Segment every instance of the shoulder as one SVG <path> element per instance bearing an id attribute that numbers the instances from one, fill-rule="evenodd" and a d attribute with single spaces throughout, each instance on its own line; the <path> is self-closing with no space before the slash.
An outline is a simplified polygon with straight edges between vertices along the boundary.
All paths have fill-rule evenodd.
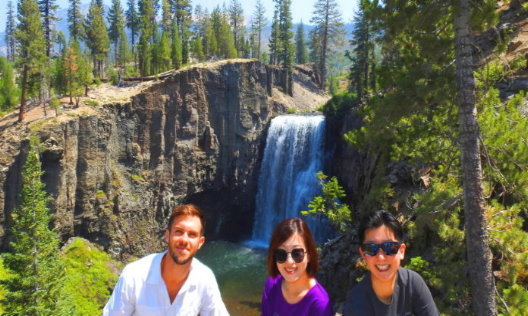
<path id="1" fill-rule="evenodd" d="M 265 283 L 264 290 L 266 292 L 268 292 L 280 287 L 281 285 L 282 277 L 283 276 L 279 275 L 275 277 L 268 277 Z"/>
<path id="2" fill-rule="evenodd" d="M 316 280 L 316 284 L 312 289 L 312 291 L 316 297 L 320 300 L 324 301 L 329 302 L 330 300 L 329 296 L 325 288 Z"/>
<path id="3" fill-rule="evenodd" d="M 330 303 L 330 299 L 328 293 L 320 283 L 316 280 L 316 284 L 310 291 L 310 308 L 311 312 L 317 312 L 317 314 L 322 316 L 327 315 L 333 315 L 332 307 Z"/>
<path id="4" fill-rule="evenodd" d="M 151 269 L 153 262 L 157 260 L 161 260 L 160 257 L 163 256 L 163 253 L 155 253 L 146 256 L 137 260 L 126 265 L 122 272 L 122 276 L 128 278 L 133 278 L 144 277 L 146 278 L 148 274 Z"/>
<path id="5" fill-rule="evenodd" d="M 192 282 L 198 284 L 203 285 L 207 287 L 213 287 L 217 286 L 216 278 L 213 271 L 207 266 L 194 257 L 192 260 L 191 266 Z"/>
<path id="6" fill-rule="evenodd" d="M 402 283 L 406 286 L 410 286 L 412 287 L 425 285 L 425 282 L 421 276 L 416 272 L 412 270 L 405 268 L 399 268 L 398 272 L 398 276 Z"/>

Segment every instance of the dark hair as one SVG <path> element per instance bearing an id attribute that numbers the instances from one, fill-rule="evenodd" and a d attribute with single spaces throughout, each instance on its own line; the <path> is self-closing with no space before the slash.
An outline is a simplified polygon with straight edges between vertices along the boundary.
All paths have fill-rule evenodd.
<path id="1" fill-rule="evenodd" d="M 289 218 L 279 223 L 275 228 L 270 240 L 267 257 L 267 266 L 268 274 L 273 277 L 276 277 L 279 273 L 275 259 L 275 250 L 292 236 L 297 233 L 302 236 L 306 247 L 306 250 L 309 260 L 307 267 L 307 272 L 309 276 L 315 276 L 319 266 L 318 261 L 318 256 L 315 241 L 306 223 L 301 218 Z"/>
<path id="2" fill-rule="evenodd" d="M 202 236 L 205 228 L 205 222 L 204 217 L 201 210 L 196 206 L 192 204 L 187 204 L 183 205 L 179 205 L 174 207 L 169 218 L 167 229 L 170 231 L 170 230 L 175 219 L 176 218 L 183 215 L 195 216 L 199 218 L 201 223 L 201 232 Z"/>
<path id="3" fill-rule="evenodd" d="M 360 238 L 360 242 L 363 243 L 364 242 L 365 234 L 366 230 L 373 228 L 377 228 L 384 225 L 390 229 L 394 234 L 398 242 L 399 241 L 403 241 L 403 227 L 393 214 L 387 211 L 383 210 L 379 210 L 372 213 L 370 213 L 362 219 L 360 224 L 358 237 Z"/>

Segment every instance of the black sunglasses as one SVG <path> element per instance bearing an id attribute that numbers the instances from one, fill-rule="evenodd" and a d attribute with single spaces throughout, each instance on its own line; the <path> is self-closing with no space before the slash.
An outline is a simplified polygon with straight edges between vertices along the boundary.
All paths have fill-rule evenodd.
<path id="1" fill-rule="evenodd" d="M 376 256 L 381 248 L 384 251 L 385 255 L 391 256 L 397 254 L 398 251 L 403 243 L 404 242 L 385 242 L 380 244 L 372 243 L 365 243 L 360 246 L 363 252 L 366 256 Z"/>
<path id="2" fill-rule="evenodd" d="M 276 263 L 284 263 L 287 259 L 288 254 L 291 254 L 292 259 L 297 263 L 299 263 L 303 261 L 305 253 L 305 250 L 302 248 L 296 248 L 291 251 L 292 252 L 287 252 L 286 250 L 280 249 L 276 249 L 274 253 Z"/>

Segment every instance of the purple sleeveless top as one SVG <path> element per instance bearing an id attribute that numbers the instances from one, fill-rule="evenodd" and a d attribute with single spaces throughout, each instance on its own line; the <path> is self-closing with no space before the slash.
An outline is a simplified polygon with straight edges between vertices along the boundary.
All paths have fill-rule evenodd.
<path id="1" fill-rule="evenodd" d="M 333 313 L 328 294 L 321 284 L 316 281 L 316 285 L 310 289 L 306 295 L 298 303 L 290 304 L 285 300 L 282 294 L 281 285 L 283 278 L 280 274 L 276 278 L 269 277 L 266 282 L 262 296 L 262 316 L 332 316 Z"/>

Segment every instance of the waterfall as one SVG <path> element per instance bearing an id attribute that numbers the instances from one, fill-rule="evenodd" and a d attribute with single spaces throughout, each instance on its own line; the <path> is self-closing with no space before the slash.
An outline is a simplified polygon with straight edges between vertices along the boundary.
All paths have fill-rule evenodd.
<path id="1" fill-rule="evenodd" d="M 259 175 L 256 199 L 256 209 L 251 244 L 256 246 L 267 247 L 270 238 L 275 225 L 284 219 L 291 217 L 300 217 L 300 211 L 307 209 L 307 205 L 313 198 L 322 192 L 316 176 L 317 172 L 323 169 L 323 155 L 325 120 L 323 115 L 284 115 L 273 118 L 269 129 Z M 310 215 L 306 220 L 316 240 L 321 241 L 328 236 L 329 226 L 328 221 L 318 216 Z"/>

